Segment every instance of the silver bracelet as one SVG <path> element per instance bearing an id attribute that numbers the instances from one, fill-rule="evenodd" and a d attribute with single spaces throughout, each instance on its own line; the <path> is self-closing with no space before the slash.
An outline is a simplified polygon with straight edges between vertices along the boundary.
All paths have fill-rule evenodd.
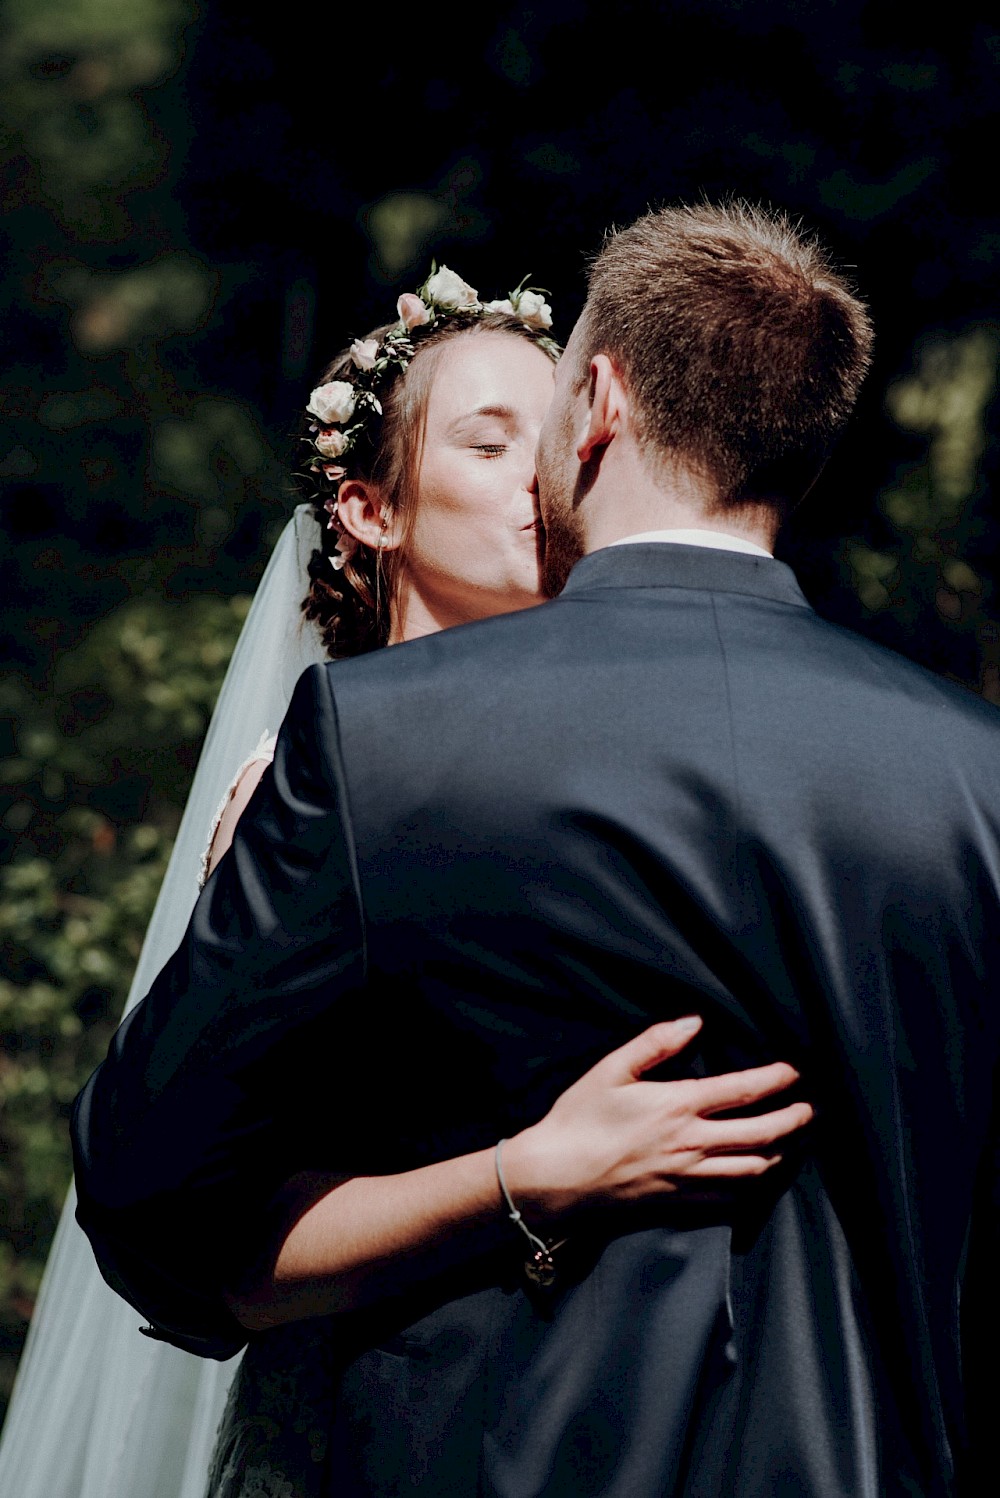
<path id="1" fill-rule="evenodd" d="M 528 1228 L 521 1213 L 514 1203 L 507 1188 L 502 1165 L 502 1147 L 507 1139 L 501 1138 L 496 1145 L 495 1156 L 496 1173 L 501 1192 L 507 1207 L 509 1219 L 520 1229 L 529 1242 L 530 1252 L 524 1264 L 525 1275 L 534 1284 L 547 1287 L 553 1284 L 557 1269 L 552 1255 L 568 1240 L 547 1243 Z"/>

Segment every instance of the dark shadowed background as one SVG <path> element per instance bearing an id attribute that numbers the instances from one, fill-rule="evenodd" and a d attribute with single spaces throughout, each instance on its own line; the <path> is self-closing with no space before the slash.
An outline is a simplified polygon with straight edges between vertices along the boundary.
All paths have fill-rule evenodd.
<path id="1" fill-rule="evenodd" d="M 266 8 L 260 21 L 227 0 L 199 9 L 194 0 L 7 0 L 1 77 L 4 189 L 2 509 L 4 866 L 0 904 L 0 1394 L 6 1395 L 69 1173 L 65 1115 L 119 1014 L 211 706 L 254 585 L 294 499 L 287 478 L 293 424 L 320 367 L 346 339 L 391 316 L 397 294 L 423 280 L 432 254 L 493 298 L 524 278 L 550 289 L 559 333 L 567 333 L 583 299 L 585 259 L 607 227 L 662 202 L 734 194 L 779 204 L 820 232 L 871 302 L 878 333 L 876 365 L 848 436 L 782 545 L 816 607 L 1000 702 L 1000 527 L 991 497 L 998 448 L 990 404 L 997 368 L 1000 240 L 994 169 L 1000 25 L 960 3 L 918 11 L 854 0 L 676 0 L 668 5 L 580 0 L 476 9 L 455 21 L 427 10 L 394 24 L 380 6 Z"/>

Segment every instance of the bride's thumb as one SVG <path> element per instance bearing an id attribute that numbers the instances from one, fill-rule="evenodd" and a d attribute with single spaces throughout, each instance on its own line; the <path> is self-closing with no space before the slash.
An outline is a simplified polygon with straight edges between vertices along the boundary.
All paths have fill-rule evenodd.
<path id="1" fill-rule="evenodd" d="M 702 1019 L 698 1016 L 687 1016 L 676 1020 L 657 1023 L 641 1033 L 617 1051 L 616 1057 L 625 1074 L 636 1079 L 660 1063 L 678 1054 L 702 1028 Z"/>

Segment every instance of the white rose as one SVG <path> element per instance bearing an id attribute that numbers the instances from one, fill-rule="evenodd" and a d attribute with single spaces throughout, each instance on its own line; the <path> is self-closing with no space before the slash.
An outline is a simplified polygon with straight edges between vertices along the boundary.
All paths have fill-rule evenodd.
<path id="1" fill-rule="evenodd" d="M 509 299 L 491 301 L 483 304 L 483 312 L 491 312 L 504 313 L 512 316 L 515 315 L 515 310 L 513 305 Z"/>
<path id="2" fill-rule="evenodd" d="M 552 326 L 552 317 L 551 306 L 545 302 L 543 294 L 535 291 L 526 290 L 521 292 L 517 300 L 516 315 L 527 325 L 534 328 L 547 329 Z"/>
<path id="3" fill-rule="evenodd" d="M 312 391 L 307 411 L 325 424 L 347 422 L 353 414 L 356 401 L 355 389 L 350 383 L 343 381 L 333 381 L 316 388 Z"/>
<path id="4" fill-rule="evenodd" d="M 355 366 L 361 370 L 371 370 L 375 365 L 378 349 L 378 344 L 376 340 L 356 340 L 351 344 L 350 356 Z"/>
<path id="5" fill-rule="evenodd" d="M 397 311 L 401 321 L 407 331 L 427 323 L 430 318 L 430 312 L 420 297 L 413 293 L 404 293 L 397 301 Z"/>
<path id="6" fill-rule="evenodd" d="M 474 309 L 478 307 L 477 292 L 446 266 L 442 266 L 428 281 L 426 287 L 427 294 L 436 305 L 452 310 Z"/>
<path id="7" fill-rule="evenodd" d="M 344 433 L 335 429 L 327 429 L 319 432 L 315 438 L 315 446 L 322 456 L 328 458 L 336 458 L 341 456 L 347 448 L 347 439 Z"/>

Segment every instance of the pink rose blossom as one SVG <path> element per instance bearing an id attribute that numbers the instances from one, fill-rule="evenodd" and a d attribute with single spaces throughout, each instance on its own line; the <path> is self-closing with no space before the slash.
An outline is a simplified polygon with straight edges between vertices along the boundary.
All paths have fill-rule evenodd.
<path id="1" fill-rule="evenodd" d="M 428 323 L 430 319 L 430 313 L 421 298 L 414 293 L 403 293 L 397 303 L 397 312 L 404 326 L 408 330 Z"/>
<path id="2" fill-rule="evenodd" d="M 359 544 L 356 538 L 348 532 L 344 531 L 340 536 L 335 547 L 335 553 L 331 558 L 331 565 L 335 571 L 341 570 L 345 564 L 355 553 Z"/>
<path id="3" fill-rule="evenodd" d="M 335 458 L 341 456 L 347 447 L 347 439 L 344 433 L 334 428 L 328 428 L 320 431 L 315 438 L 315 446 L 322 456 L 328 458 Z"/>

